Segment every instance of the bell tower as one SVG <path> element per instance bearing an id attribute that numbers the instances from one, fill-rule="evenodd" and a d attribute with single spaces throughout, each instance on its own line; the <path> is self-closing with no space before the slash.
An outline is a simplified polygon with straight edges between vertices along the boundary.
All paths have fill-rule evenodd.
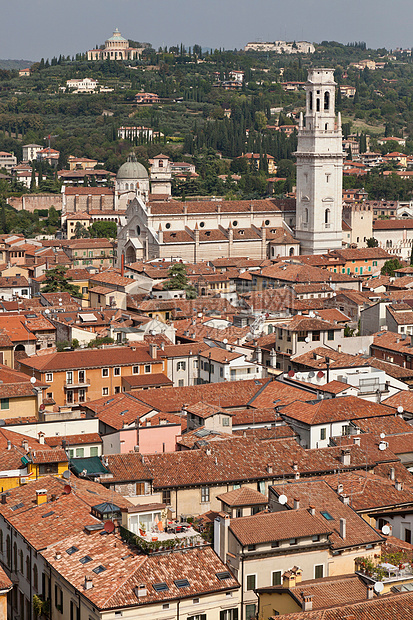
<path id="1" fill-rule="evenodd" d="M 343 164 L 341 118 L 339 113 L 337 123 L 335 117 L 335 94 L 334 69 L 309 69 L 306 87 L 306 103 L 305 124 L 301 113 L 298 135 L 297 158 L 296 239 L 300 241 L 302 254 L 318 254 L 342 248 L 342 172 Z"/>

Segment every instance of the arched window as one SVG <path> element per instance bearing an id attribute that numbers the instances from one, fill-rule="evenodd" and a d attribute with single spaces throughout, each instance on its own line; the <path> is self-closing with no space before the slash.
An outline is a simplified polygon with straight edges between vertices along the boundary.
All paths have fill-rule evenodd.
<path id="1" fill-rule="evenodd" d="M 320 100 L 318 97 L 316 100 L 316 111 L 319 112 L 320 112 Z"/>
<path id="2" fill-rule="evenodd" d="M 304 223 L 308 223 L 308 208 L 305 208 L 304 210 L 303 221 Z"/>
<path id="3" fill-rule="evenodd" d="M 324 218 L 325 224 L 329 224 L 330 222 L 330 209 L 326 209 L 325 212 L 325 216 Z"/>
<path id="4" fill-rule="evenodd" d="M 17 571 L 18 558 L 17 555 L 17 544 L 18 543 L 14 542 L 13 549 L 13 567 L 14 571 Z"/>
<path id="5" fill-rule="evenodd" d="M 19 562 L 20 564 L 19 569 L 22 574 L 23 574 L 24 567 L 23 556 L 23 552 L 21 549 L 19 552 Z"/>
<path id="6" fill-rule="evenodd" d="M 36 565 L 34 565 L 33 570 L 33 585 L 35 590 L 38 590 L 38 570 Z"/>
<path id="7" fill-rule="evenodd" d="M 159 161 L 159 167 L 164 167 L 164 162 L 161 158 Z"/>
<path id="8" fill-rule="evenodd" d="M 26 576 L 27 580 L 30 580 L 31 573 L 30 568 L 30 559 L 28 555 L 26 558 Z"/>
<path id="9" fill-rule="evenodd" d="M 294 255 L 294 249 L 292 246 L 289 251 L 289 255 L 292 256 Z"/>
<path id="10" fill-rule="evenodd" d="M 136 230 L 138 237 L 141 233 L 141 231 L 140 226 L 137 226 Z"/>
<path id="11" fill-rule="evenodd" d="M 309 110 L 312 110 L 313 108 L 313 94 L 310 90 L 309 95 Z"/>
<path id="12" fill-rule="evenodd" d="M 325 111 L 329 110 L 330 100 L 330 94 L 327 90 L 324 95 L 324 109 Z"/>
<path id="13" fill-rule="evenodd" d="M 3 532 L 0 528 L 0 552 L 3 553 Z"/>

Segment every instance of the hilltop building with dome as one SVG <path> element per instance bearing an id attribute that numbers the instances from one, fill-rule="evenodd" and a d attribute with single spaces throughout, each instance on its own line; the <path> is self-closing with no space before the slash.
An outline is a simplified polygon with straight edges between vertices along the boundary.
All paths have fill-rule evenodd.
<path id="1" fill-rule="evenodd" d="M 111 37 L 105 41 L 105 45 L 103 49 L 99 48 L 87 51 L 87 59 L 92 61 L 103 60 L 136 60 L 140 58 L 144 49 L 145 48 L 133 48 L 129 46 L 129 40 L 125 39 L 116 27 L 112 37 Z"/>

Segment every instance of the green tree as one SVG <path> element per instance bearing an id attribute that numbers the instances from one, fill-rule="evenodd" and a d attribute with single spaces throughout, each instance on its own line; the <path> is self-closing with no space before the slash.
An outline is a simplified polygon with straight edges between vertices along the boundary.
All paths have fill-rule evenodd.
<path id="1" fill-rule="evenodd" d="M 60 225 L 60 214 L 56 209 L 54 206 L 51 206 L 49 210 L 48 221 L 48 225 L 55 227 L 59 227 Z"/>
<path id="2" fill-rule="evenodd" d="M 117 236 L 117 227 L 115 222 L 107 221 L 96 221 L 90 226 L 89 231 L 91 238 L 102 238 L 115 239 Z"/>
<path id="3" fill-rule="evenodd" d="M 367 247 L 372 248 L 378 247 L 378 240 L 373 237 L 366 239 Z"/>
<path id="4" fill-rule="evenodd" d="M 71 279 L 66 277 L 67 268 L 62 265 L 57 265 L 57 266 L 45 272 L 46 279 L 42 291 L 46 293 L 59 292 L 67 292 L 75 296 L 79 296 L 80 292 L 79 287 L 71 283 Z"/>
<path id="5" fill-rule="evenodd" d="M 397 259 L 399 258 L 394 258 L 386 261 L 383 266 L 381 270 L 381 274 L 384 275 L 388 275 L 394 277 L 395 273 L 394 275 L 395 270 L 399 269 L 403 267 L 402 263 Z"/>
<path id="6" fill-rule="evenodd" d="M 194 286 L 190 284 L 187 275 L 185 265 L 182 263 L 176 263 L 169 268 L 168 272 L 169 280 L 165 282 L 163 288 L 166 290 L 185 290 L 188 299 L 194 299 L 196 296 L 196 290 Z"/>
<path id="7" fill-rule="evenodd" d="M 89 238 L 90 234 L 87 228 L 79 222 L 77 222 L 75 226 L 74 233 L 74 238 L 78 239 L 83 238 Z"/>

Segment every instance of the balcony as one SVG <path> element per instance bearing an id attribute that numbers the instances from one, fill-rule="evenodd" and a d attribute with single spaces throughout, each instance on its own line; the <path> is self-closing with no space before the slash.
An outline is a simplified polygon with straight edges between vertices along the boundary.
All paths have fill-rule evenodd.
<path id="1" fill-rule="evenodd" d="M 83 381 L 79 380 L 73 380 L 72 382 L 68 381 L 65 381 L 64 386 L 65 389 L 72 389 L 85 388 L 90 386 L 91 384 L 89 380 L 85 377 Z"/>

